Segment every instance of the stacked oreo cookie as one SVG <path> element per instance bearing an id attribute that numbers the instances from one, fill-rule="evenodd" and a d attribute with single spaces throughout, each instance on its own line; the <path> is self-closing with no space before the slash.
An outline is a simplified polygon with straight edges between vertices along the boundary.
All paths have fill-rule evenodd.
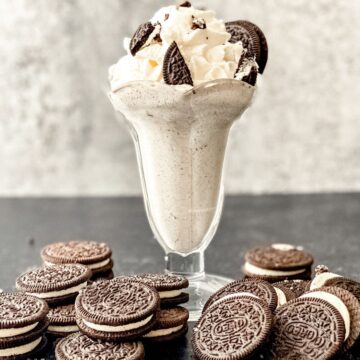
<path id="1" fill-rule="evenodd" d="M 48 323 L 46 316 L 48 312 L 48 307 L 46 302 L 33 296 L 21 293 L 0 293 L 0 359 L 11 359 L 22 358 L 26 359 L 35 358 L 45 347 L 47 342 L 45 334 Z"/>

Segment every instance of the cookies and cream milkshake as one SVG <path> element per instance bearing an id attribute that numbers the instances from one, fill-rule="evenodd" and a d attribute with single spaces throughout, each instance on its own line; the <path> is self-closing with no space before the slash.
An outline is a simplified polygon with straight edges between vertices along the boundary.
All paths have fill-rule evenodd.
<path id="1" fill-rule="evenodd" d="M 230 128 L 251 103 L 258 74 L 264 70 L 267 58 L 266 41 L 260 29 L 247 21 L 225 23 L 217 18 L 214 11 L 194 9 L 188 1 L 181 5 L 165 7 L 159 10 L 150 21 L 140 25 L 132 39 L 125 39 L 124 43 L 127 54 L 109 69 L 109 75 L 111 87 L 110 98 L 115 109 L 123 114 L 128 121 L 136 146 L 147 212 L 153 230 L 157 238 L 167 252 L 187 254 L 205 247 L 215 233 L 220 217 L 222 201 L 222 184 L 223 164 Z"/>

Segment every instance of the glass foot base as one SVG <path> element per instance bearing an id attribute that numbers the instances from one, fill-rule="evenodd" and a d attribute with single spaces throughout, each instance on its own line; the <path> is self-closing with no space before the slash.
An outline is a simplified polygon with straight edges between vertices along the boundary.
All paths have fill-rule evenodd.
<path id="1" fill-rule="evenodd" d="M 189 316 L 189 321 L 197 321 L 201 314 L 203 307 L 210 296 L 215 292 L 226 285 L 233 280 L 229 278 L 221 276 L 210 274 L 204 274 L 203 276 L 197 277 L 189 280 L 189 292 L 190 298 L 188 303 L 183 305 L 189 310 L 190 318 Z"/>

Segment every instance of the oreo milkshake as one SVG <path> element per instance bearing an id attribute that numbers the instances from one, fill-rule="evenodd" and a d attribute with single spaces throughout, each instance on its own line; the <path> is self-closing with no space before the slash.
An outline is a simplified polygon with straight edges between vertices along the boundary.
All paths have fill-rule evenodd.
<path id="1" fill-rule="evenodd" d="M 109 69 L 111 91 L 109 95 L 114 108 L 125 116 L 135 142 L 147 213 L 154 234 L 167 253 L 178 254 L 180 259 L 196 252 L 201 253 L 212 239 L 220 219 L 223 196 L 222 184 L 224 160 L 230 128 L 251 103 L 258 75 L 264 70 L 267 58 L 266 40 L 259 28 L 245 21 L 226 23 L 216 18 L 215 12 L 195 9 L 187 2 L 179 6 L 164 7 L 157 12 L 150 21 L 139 26 L 132 39 L 125 39 L 124 44 L 127 54 Z M 174 270 L 186 274 L 196 272 L 192 264 L 188 269 L 185 263 Z"/>

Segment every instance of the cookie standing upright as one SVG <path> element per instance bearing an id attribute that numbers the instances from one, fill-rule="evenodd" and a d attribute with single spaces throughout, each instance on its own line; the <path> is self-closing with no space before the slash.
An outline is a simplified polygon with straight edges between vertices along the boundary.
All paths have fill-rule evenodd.
<path id="1" fill-rule="evenodd" d="M 220 299 L 214 303 L 203 313 L 195 327 L 192 338 L 192 344 L 196 357 L 201 360 L 211 360 L 228 359 L 235 360 L 246 359 L 256 354 L 263 346 L 266 342 L 271 330 L 272 320 L 272 314 L 266 303 L 253 295 L 248 295 L 232 294 Z"/>
<path id="2" fill-rule="evenodd" d="M 288 302 L 275 311 L 274 322 L 269 344 L 271 344 L 270 354 L 270 358 L 276 360 L 300 359 L 317 360 L 328 360 L 335 356 L 342 348 L 345 337 L 345 326 L 344 321 L 340 313 L 332 304 L 325 300 L 313 297 L 298 298 Z"/>
<path id="3" fill-rule="evenodd" d="M 308 280 L 311 276 L 311 267 L 313 263 L 313 259 L 312 255 L 301 248 L 286 244 L 273 244 L 269 246 L 257 247 L 250 250 L 246 253 L 243 271 L 246 277 L 259 278 L 272 282 L 276 282 L 288 279 L 299 279 Z"/>
<path id="4" fill-rule="evenodd" d="M 87 359 L 116 360 L 143 360 L 145 356 L 145 352 L 142 343 L 138 341 L 132 342 L 128 342 L 114 343 L 94 340 L 80 333 L 75 333 L 59 341 L 56 346 L 55 353 L 57 360 L 83 360 Z"/>
<path id="5" fill-rule="evenodd" d="M 48 312 L 48 307 L 45 301 L 23 293 L 2 293 L 0 296 L 0 359 L 7 359 L 31 358 L 41 352 L 46 345 L 46 339 L 44 336 L 48 323 L 46 316 Z"/>
<path id="6" fill-rule="evenodd" d="M 178 305 L 184 303 L 188 302 L 189 298 L 189 294 L 185 292 L 189 285 L 188 279 L 182 276 L 178 275 L 147 273 L 131 276 L 130 278 L 134 280 L 142 282 L 148 285 L 154 287 L 158 291 L 161 303 L 161 307 L 166 308 Z"/>
<path id="7" fill-rule="evenodd" d="M 126 341 L 138 338 L 147 333 L 154 327 L 160 302 L 159 295 L 155 289 L 143 283 L 133 281 L 114 279 L 114 280 L 98 282 L 81 291 L 79 295 L 76 299 L 75 307 L 78 326 L 82 332 L 92 338 L 108 341 Z"/>
<path id="8" fill-rule="evenodd" d="M 87 284 L 92 274 L 90 270 L 86 266 L 79 264 L 62 264 L 58 265 L 44 266 L 27 272 L 19 276 L 16 281 L 16 288 L 19 290 L 43 299 L 52 305 L 59 305 L 72 302 L 75 298 L 80 290 L 87 286 Z"/>
<path id="9" fill-rule="evenodd" d="M 112 274 L 113 262 L 111 257 L 112 252 L 107 244 L 93 241 L 83 240 L 73 240 L 66 242 L 61 242 L 50 244 L 44 247 L 41 252 L 41 257 L 46 265 L 60 264 L 77 263 L 85 265 L 92 271 L 92 275 L 94 279 L 98 277 L 107 277 Z"/>

